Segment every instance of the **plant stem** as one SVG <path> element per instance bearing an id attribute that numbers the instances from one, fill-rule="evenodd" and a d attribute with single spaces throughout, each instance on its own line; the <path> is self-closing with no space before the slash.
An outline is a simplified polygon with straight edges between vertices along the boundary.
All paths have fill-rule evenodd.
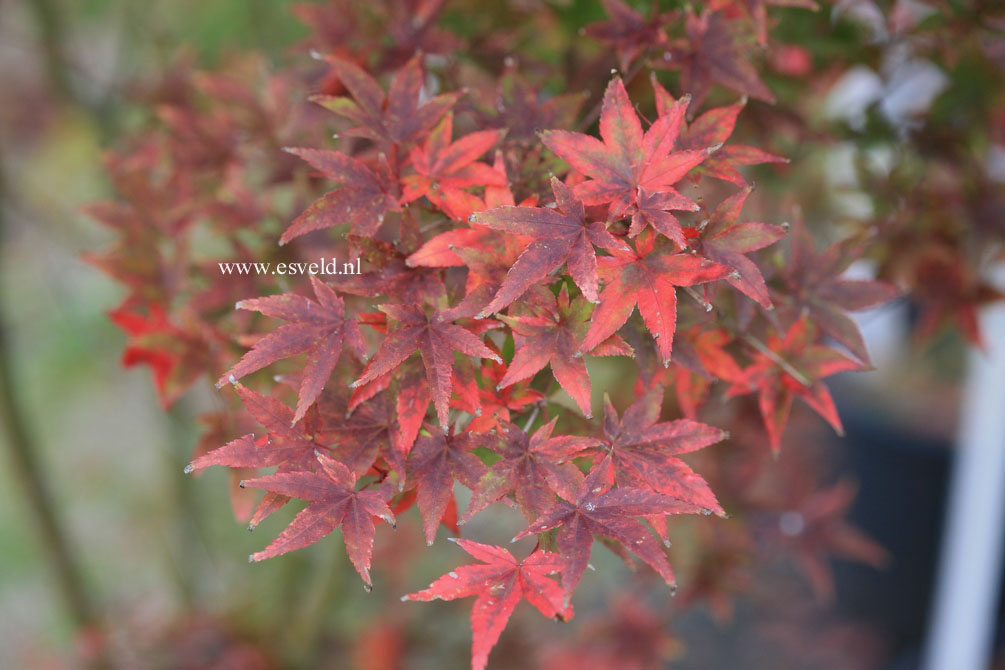
<path id="1" fill-rule="evenodd" d="M 76 100 L 62 48 L 65 43 L 65 37 L 61 20 L 60 9 L 56 7 L 52 0 L 30 0 L 28 4 L 38 28 L 40 47 L 44 55 L 45 64 L 51 84 L 55 93 L 64 100 L 69 101 Z"/>

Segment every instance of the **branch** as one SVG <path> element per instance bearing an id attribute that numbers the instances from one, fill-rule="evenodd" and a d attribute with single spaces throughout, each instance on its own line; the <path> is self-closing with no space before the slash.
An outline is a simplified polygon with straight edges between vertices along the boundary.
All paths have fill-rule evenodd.
<path id="1" fill-rule="evenodd" d="M 720 313 L 720 320 L 726 325 L 736 330 L 745 342 L 778 365 L 781 369 L 802 385 L 808 388 L 812 387 L 812 382 L 802 373 L 791 364 L 771 349 L 758 338 L 746 331 L 740 331 L 737 325 L 726 315 Z M 707 312 L 713 311 L 715 307 L 704 299 L 692 286 L 684 287 L 686 292 Z"/>
<path id="2" fill-rule="evenodd" d="M 30 429 L 28 420 L 15 398 L 18 389 L 13 368 L 14 355 L 9 343 L 5 307 L 0 303 L 0 427 L 4 433 L 2 442 L 6 445 L 16 478 L 21 484 L 45 550 L 56 574 L 57 582 L 70 617 L 78 628 L 93 626 L 97 619 L 95 610 L 62 520 L 57 510 L 39 454 L 38 445 Z M 3 235 L 4 183 L 0 171 L 0 239 Z"/>

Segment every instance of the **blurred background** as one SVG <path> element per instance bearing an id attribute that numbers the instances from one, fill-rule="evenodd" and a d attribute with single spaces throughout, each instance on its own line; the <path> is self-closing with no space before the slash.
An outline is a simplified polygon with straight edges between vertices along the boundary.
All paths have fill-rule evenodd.
<path id="1" fill-rule="evenodd" d="M 182 474 L 203 431 L 196 418 L 216 392 L 204 378 L 168 411 L 162 409 L 148 369 L 120 366 L 125 337 L 105 315 L 122 299 L 123 289 L 80 257 L 109 245 L 116 236 L 82 214 L 80 206 L 111 194 L 102 153 L 149 121 L 150 94 L 179 63 L 210 70 L 247 50 L 271 65 L 308 62 L 303 43 L 311 34 L 284 0 L 0 0 L 0 421 L 4 423 L 0 515 L 0 667 L 85 667 L 109 660 L 118 667 L 310 667 L 417 668 L 465 667 L 470 650 L 469 603 L 397 604 L 397 600 L 463 559 L 452 545 L 425 550 L 416 524 L 401 524 L 393 541 L 377 533 L 375 590 L 364 594 L 336 538 L 277 560 L 249 566 L 245 558 L 278 532 L 291 515 L 278 515 L 252 535 L 231 514 L 226 473 Z M 807 454 L 825 465 L 820 487 L 791 502 L 840 515 L 884 548 L 865 563 L 814 554 L 806 562 L 834 576 L 831 593 L 800 577 L 806 568 L 787 560 L 737 566 L 723 604 L 713 591 L 686 608 L 599 548 L 593 552 L 596 568 L 576 597 L 578 626 L 571 628 L 520 610 L 490 658 L 490 667 L 598 667 L 602 657 L 640 668 L 962 668 L 933 661 L 932 641 L 962 627 L 934 616 L 938 580 L 967 579 L 939 562 L 952 491 L 981 490 L 985 498 L 955 503 L 985 542 L 963 553 L 987 557 L 977 600 L 963 602 L 964 611 L 979 615 L 978 647 L 998 649 L 996 667 L 1004 667 L 1001 584 L 1002 490 L 1005 438 L 991 416 L 1005 413 L 1004 327 L 982 302 L 984 354 L 950 328 L 920 343 L 909 334 L 919 308 L 904 299 L 858 316 L 878 370 L 833 382 L 847 434 L 840 439 L 809 413 L 797 413 L 773 476 L 781 477 Z M 967 107 L 969 65 L 904 59 L 908 69 L 849 62 L 819 81 L 814 124 L 840 129 L 841 140 L 804 154 L 787 147 L 813 207 L 872 212 L 861 182 L 861 160 L 898 161 L 897 138 L 921 116 L 957 114 L 947 95 Z M 781 14 L 780 35 L 832 28 L 830 47 L 847 49 L 887 26 L 885 5 L 846 3 L 804 15 Z M 543 7 L 568 35 L 605 14 L 599 2 L 513 3 L 516 17 Z M 1000 224 L 1005 139 L 992 127 L 985 172 L 994 206 L 986 215 Z M 965 474 L 952 475 L 961 435 L 986 448 Z M 791 58 L 779 60 L 769 82 L 782 98 L 795 90 Z M 686 549 L 697 530 L 685 525 L 676 535 L 674 558 L 684 564 L 708 560 Z M 765 517 L 782 546 L 794 517 Z M 863 137 L 878 138 L 895 149 L 865 154 Z M 597 366 L 595 385 L 613 384 L 617 374 Z M 938 600 L 951 613 L 956 590 Z M 465 2 L 453 19 L 477 10 Z M 726 564 L 745 555 L 721 552 Z"/>

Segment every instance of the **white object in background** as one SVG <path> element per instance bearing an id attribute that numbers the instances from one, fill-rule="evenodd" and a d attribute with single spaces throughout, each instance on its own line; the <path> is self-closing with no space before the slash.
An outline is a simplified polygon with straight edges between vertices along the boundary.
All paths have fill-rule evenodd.
<path id="1" fill-rule="evenodd" d="M 990 664 L 1002 574 L 1003 548 L 1005 544 L 1005 304 L 999 302 L 986 306 L 979 317 L 988 352 L 972 351 L 962 403 L 957 446 L 948 496 L 946 516 L 933 606 L 930 615 L 923 666 L 925 670 L 985 670 Z M 994 277 L 998 286 L 1005 282 L 1005 267 L 998 267 Z"/>

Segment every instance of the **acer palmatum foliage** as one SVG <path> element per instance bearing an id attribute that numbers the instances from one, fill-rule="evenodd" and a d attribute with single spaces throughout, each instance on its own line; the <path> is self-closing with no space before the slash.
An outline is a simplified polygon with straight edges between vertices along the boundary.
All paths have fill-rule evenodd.
<path id="1" fill-rule="evenodd" d="M 908 286 L 929 270 L 956 277 L 922 305 L 925 330 L 942 318 L 957 319 L 974 341 L 973 309 L 994 295 L 955 261 L 960 243 L 945 234 L 902 259 L 893 251 L 908 229 L 893 222 L 864 226 L 820 250 L 801 221 L 750 221 L 744 207 L 756 197 L 745 166 L 783 164 L 766 131 L 732 139 L 749 105 L 765 113 L 775 97 L 759 70 L 761 49 L 777 47 L 782 71 L 805 71 L 805 48 L 772 43 L 770 3 L 717 1 L 682 12 L 639 12 L 618 0 L 603 2 L 609 19 L 586 27 L 581 40 L 611 46 L 622 73 L 608 74 L 611 62 L 567 48 L 567 68 L 494 52 L 518 43 L 515 35 L 467 45 L 436 25 L 443 2 L 408 2 L 383 14 L 341 3 L 298 11 L 314 28 L 315 71 L 298 66 L 268 77 L 253 63 L 219 75 L 180 70 L 156 96 L 160 126 L 109 158 L 107 167 L 121 198 L 92 206 L 91 214 L 118 232 L 119 243 L 90 259 L 125 285 L 130 294 L 111 315 L 129 337 L 124 363 L 151 365 L 162 401 L 169 405 L 204 374 L 217 381 L 228 407 L 207 419 L 215 449 L 202 448 L 187 470 L 227 466 L 243 486 L 266 491 L 254 509 L 235 504 L 253 527 L 295 498 L 308 504 L 255 561 L 309 546 L 340 528 L 350 560 L 369 588 L 373 540 L 415 505 L 426 541 L 432 545 L 442 524 L 455 534 L 491 506 L 513 505 L 527 521 L 497 542 L 535 536 L 537 543 L 513 554 L 499 547 L 457 540 L 480 563 L 456 568 L 410 600 L 474 596 L 472 666 L 482 668 L 516 605 L 524 598 L 546 616 L 567 620 L 596 539 L 631 563 L 636 555 L 673 588 L 676 584 L 666 549 L 676 515 L 778 511 L 810 501 L 804 518 L 827 527 L 795 548 L 818 592 L 830 590 L 823 557 L 831 552 L 877 564 L 883 552 L 838 519 L 854 490 L 845 485 L 764 502 L 753 493 L 764 450 L 779 451 L 797 397 L 839 431 L 841 422 L 824 378 L 871 364 L 850 312 L 879 305 L 899 294 L 891 282 L 844 279 L 847 266 L 869 252 Z M 693 572 L 684 596 L 728 613 L 733 556 L 756 550 L 750 531 L 709 518 L 698 525 L 697 542 L 716 560 Z M 363 273 L 336 277 L 223 274 L 215 261 L 278 263 L 319 257 L 359 258 Z M 697 421 L 706 404 L 756 409 L 763 427 L 753 429 L 742 413 L 709 412 L 722 426 Z M 619 381 L 598 383 L 591 359 L 609 358 Z M 571 83 L 567 91 L 540 88 L 550 69 Z M 194 245 L 209 234 L 228 251 L 208 256 Z M 458 510 L 457 486 L 473 491 L 466 509 Z M 724 439 L 736 445 L 728 457 L 714 451 Z M 544 31 L 544 9 L 527 24 Z M 679 458 L 694 452 L 698 468 Z M 591 91 L 597 105 L 582 111 Z"/>

